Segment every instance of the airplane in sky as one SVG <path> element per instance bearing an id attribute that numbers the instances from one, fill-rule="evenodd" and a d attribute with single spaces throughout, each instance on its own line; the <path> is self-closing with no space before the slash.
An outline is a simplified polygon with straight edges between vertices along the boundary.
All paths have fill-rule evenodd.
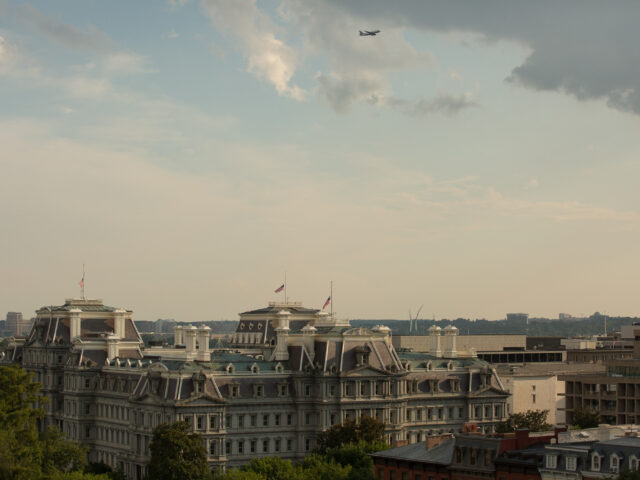
<path id="1" fill-rule="evenodd" d="M 370 31 L 366 31 L 359 31 L 359 35 L 362 36 L 374 36 L 381 32 L 379 31 L 381 30 Z"/>

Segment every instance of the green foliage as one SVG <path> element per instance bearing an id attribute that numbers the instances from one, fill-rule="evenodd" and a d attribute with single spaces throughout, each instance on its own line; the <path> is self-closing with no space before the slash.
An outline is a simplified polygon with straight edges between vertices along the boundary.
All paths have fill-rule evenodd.
<path id="1" fill-rule="evenodd" d="M 260 458 L 254 459 L 242 467 L 242 470 L 246 472 L 253 472 L 266 479 L 271 480 L 296 480 L 302 478 L 299 469 L 296 469 L 290 461 L 282 459 L 278 457 L 264 457 Z"/>
<path id="2" fill-rule="evenodd" d="M 507 420 L 496 425 L 496 432 L 501 433 L 508 433 L 520 429 L 527 429 L 532 432 L 546 431 L 551 429 L 553 427 L 546 422 L 549 411 L 547 410 L 529 410 L 523 413 L 512 413 Z"/>
<path id="3" fill-rule="evenodd" d="M 375 442 L 371 442 L 359 441 L 361 442 L 347 444 L 332 448 L 326 451 L 324 456 L 327 462 L 334 462 L 344 466 L 351 466 L 351 470 L 349 473 L 348 480 L 366 480 L 373 479 L 373 460 L 368 454 L 389 448 L 387 444 L 381 441 Z"/>
<path id="4" fill-rule="evenodd" d="M 572 425 L 574 425 L 581 429 L 590 428 L 594 428 L 598 426 L 600 422 L 600 413 L 597 411 L 586 410 L 580 409 L 575 409 L 572 414 Z"/>
<path id="5" fill-rule="evenodd" d="M 616 476 L 616 480 L 640 480 L 640 470 L 623 470 L 617 478 Z"/>
<path id="6" fill-rule="evenodd" d="M 215 480 L 268 480 L 264 476 L 252 471 L 247 471 L 235 469 L 231 469 L 226 472 L 214 475 Z"/>
<path id="7" fill-rule="evenodd" d="M 351 465 L 342 465 L 321 455 L 314 454 L 305 458 L 305 459 L 301 466 L 302 472 L 302 478 L 305 480 L 349 480 L 352 469 Z"/>
<path id="8" fill-rule="evenodd" d="M 52 428 L 38 435 L 37 421 L 43 417 L 45 411 L 40 407 L 48 400 L 39 394 L 41 385 L 31 381 L 32 375 L 14 364 L 13 366 L 0 366 L 0 479 L 8 480 L 108 480 L 109 477 L 82 473 L 82 469 L 87 465 L 85 448 L 78 443 L 65 440 L 59 430 Z"/>
<path id="9" fill-rule="evenodd" d="M 326 431 L 321 433 L 318 438 L 319 451 L 324 452 L 330 449 L 349 444 L 354 444 L 362 441 L 366 443 L 374 444 L 375 443 L 384 442 L 384 436 L 385 424 L 372 417 L 364 416 L 359 423 L 348 418 L 342 425 L 335 425 Z"/>
<path id="10" fill-rule="evenodd" d="M 151 458 L 148 468 L 149 478 L 155 480 L 209 480 L 212 476 L 206 460 L 206 455 L 201 437 L 196 434 L 190 433 L 191 427 L 187 422 L 180 421 L 170 424 L 164 424 L 157 427 L 154 431 L 150 447 L 151 453 Z"/>

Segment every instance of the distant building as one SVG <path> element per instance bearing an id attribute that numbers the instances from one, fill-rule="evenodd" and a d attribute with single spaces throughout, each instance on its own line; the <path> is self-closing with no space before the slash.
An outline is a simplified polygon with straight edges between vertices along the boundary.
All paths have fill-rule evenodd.
<path id="1" fill-rule="evenodd" d="M 517 324 L 527 325 L 529 316 L 527 313 L 507 313 L 506 316 L 506 320 L 510 322 L 519 323 Z"/>
<path id="2" fill-rule="evenodd" d="M 5 327 L 8 334 L 14 336 L 23 336 L 27 334 L 33 321 L 28 319 L 24 320 L 22 312 L 8 312 L 6 316 Z"/>
<path id="3" fill-rule="evenodd" d="M 569 320 L 574 318 L 571 314 L 565 313 L 559 313 L 558 317 L 560 321 L 561 320 Z"/>

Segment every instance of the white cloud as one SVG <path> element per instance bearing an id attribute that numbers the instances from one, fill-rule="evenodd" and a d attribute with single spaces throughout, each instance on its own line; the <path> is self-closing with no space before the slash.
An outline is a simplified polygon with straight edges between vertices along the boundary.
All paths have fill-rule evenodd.
<path id="1" fill-rule="evenodd" d="M 125 52 L 117 52 L 105 56 L 103 62 L 104 68 L 107 73 L 114 74 L 118 74 L 123 73 L 128 74 L 143 73 L 147 73 L 151 71 L 147 66 L 147 59 L 144 57 L 133 53 Z"/>
<path id="2" fill-rule="evenodd" d="M 240 0 L 232 2 L 221 0 L 204 0 L 203 6 L 216 27 L 221 31 L 235 40 L 238 47 L 247 59 L 248 71 L 272 84 L 280 95 L 286 96 L 302 101 L 305 91 L 291 81 L 295 73 L 298 60 L 295 50 L 279 38 L 279 29 L 269 16 L 257 7 L 254 0 Z"/>
<path id="3" fill-rule="evenodd" d="M 176 39 L 180 37 L 180 34 L 177 33 L 175 29 L 172 28 L 170 32 L 167 34 L 167 38 L 170 39 Z"/>

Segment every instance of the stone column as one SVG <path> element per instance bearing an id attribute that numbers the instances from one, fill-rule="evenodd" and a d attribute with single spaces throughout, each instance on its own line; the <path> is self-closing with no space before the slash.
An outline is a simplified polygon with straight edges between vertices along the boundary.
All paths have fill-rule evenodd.
<path id="1" fill-rule="evenodd" d="M 82 310 L 76 308 L 69 311 L 70 315 L 70 341 L 72 341 L 76 338 L 81 336 L 81 316 Z"/>
<path id="2" fill-rule="evenodd" d="M 123 309 L 119 309 L 114 312 L 114 333 L 116 337 L 121 338 L 125 338 L 125 317 L 126 311 Z"/>
<path id="3" fill-rule="evenodd" d="M 434 356 L 438 358 L 442 357 L 442 352 L 440 343 L 441 339 L 441 328 L 435 325 L 434 325 L 429 328 L 428 332 L 429 332 L 430 347 L 429 351 L 430 355 Z"/>

